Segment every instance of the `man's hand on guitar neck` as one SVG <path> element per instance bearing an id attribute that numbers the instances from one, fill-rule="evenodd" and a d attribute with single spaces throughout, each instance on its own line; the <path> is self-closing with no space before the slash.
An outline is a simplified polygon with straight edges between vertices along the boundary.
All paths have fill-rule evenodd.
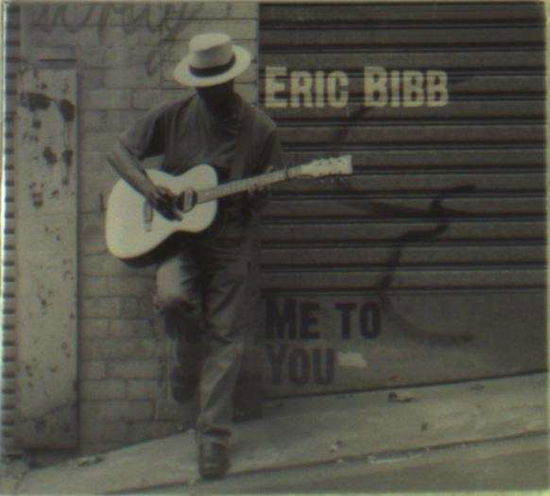
<path id="1" fill-rule="evenodd" d="M 269 194 L 270 190 L 269 186 L 261 185 L 253 185 L 248 188 L 247 192 L 248 198 L 248 203 L 250 207 L 255 210 L 262 209 L 268 202 Z M 264 173 L 265 174 L 275 171 L 273 166 L 269 166 Z"/>

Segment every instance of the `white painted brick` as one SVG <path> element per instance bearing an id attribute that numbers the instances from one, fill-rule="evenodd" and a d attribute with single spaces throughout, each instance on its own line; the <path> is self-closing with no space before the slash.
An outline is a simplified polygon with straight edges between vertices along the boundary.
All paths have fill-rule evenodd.
<path id="1" fill-rule="evenodd" d="M 113 295 L 151 298 L 154 290 L 154 281 L 149 277 L 138 276 L 134 277 L 121 277 L 111 276 L 108 280 L 108 293 Z"/>
<path id="2" fill-rule="evenodd" d="M 78 71 L 79 73 L 79 86 L 80 90 L 95 89 L 99 89 L 104 87 L 104 77 L 105 69 L 101 67 L 102 68 L 89 68 L 79 67 Z"/>
<path id="3" fill-rule="evenodd" d="M 109 279 L 105 276 L 89 276 L 81 278 L 81 294 L 83 298 L 107 296 L 112 294 L 108 290 L 108 283 Z"/>
<path id="4" fill-rule="evenodd" d="M 103 254 L 93 254 L 87 255 L 83 258 L 81 266 L 81 274 L 88 276 L 106 276 L 110 275 L 120 277 L 131 277 L 136 275 L 136 271 L 141 270 L 130 266 L 121 261 L 109 253 L 105 253 Z M 93 225 L 87 225 L 88 235 L 97 235 L 97 232 L 92 232 Z M 101 225 L 99 233 L 100 235 L 104 235 L 103 225 Z"/>
<path id="5" fill-rule="evenodd" d="M 128 318 L 124 319 L 113 319 L 109 321 L 109 327 L 108 334 L 114 338 L 152 338 L 158 335 L 155 326 L 153 318 L 137 319 L 131 319 Z"/>
<path id="6" fill-rule="evenodd" d="M 81 412 L 84 412 L 99 423 L 104 422 L 125 422 L 151 420 L 153 419 L 153 402 L 148 400 L 137 400 L 131 401 L 127 400 L 95 401 L 88 401 L 81 401 Z"/>
<path id="7" fill-rule="evenodd" d="M 93 110 L 88 110 L 80 113 L 79 129 L 83 132 L 88 132 L 92 131 L 95 132 L 100 131 L 105 120 L 105 111 Z"/>
<path id="8" fill-rule="evenodd" d="M 130 277 L 120 277 L 107 275 L 99 276 L 93 276 L 89 275 L 83 279 L 81 285 L 83 297 L 119 296 L 122 297 L 139 297 L 146 298 L 151 297 L 154 285 L 154 282 L 148 277 L 128 276 Z"/>
<path id="9" fill-rule="evenodd" d="M 154 313 L 153 302 L 148 298 L 137 298 L 112 296 L 110 297 L 95 297 L 85 298 L 82 303 L 81 310 L 81 316 L 85 318 L 89 317 L 94 318 L 108 318 L 127 317 L 131 318 L 150 317 Z"/>
<path id="10" fill-rule="evenodd" d="M 149 89 L 135 90 L 133 94 L 132 103 L 132 107 L 135 109 L 144 110 L 148 110 L 155 106 L 174 102 L 185 99 L 192 95 L 195 91 L 182 87 L 171 89 Z"/>
<path id="11" fill-rule="evenodd" d="M 249 19 L 254 21 L 258 19 L 259 13 L 259 4 L 256 2 L 231 2 L 230 5 L 231 8 L 228 17 L 235 19 Z"/>
<path id="12" fill-rule="evenodd" d="M 128 426 L 128 441 L 132 443 L 153 439 L 158 439 L 178 432 L 179 426 L 178 422 L 160 422 L 137 422 L 133 423 Z"/>
<path id="13" fill-rule="evenodd" d="M 106 378 L 106 363 L 103 361 L 94 360 L 94 361 L 86 360 L 81 362 L 80 374 L 83 380 L 95 380 L 102 379 Z M 83 354 L 85 355 L 85 351 Z"/>
<path id="14" fill-rule="evenodd" d="M 126 389 L 126 398 L 130 400 L 139 399 L 150 399 L 155 400 L 159 398 L 161 391 L 160 380 L 140 379 L 131 379 L 127 380 Z"/>
<path id="15" fill-rule="evenodd" d="M 106 211 L 108 199 L 116 180 L 110 181 L 98 181 L 95 183 L 88 181 L 81 180 L 81 184 L 83 187 L 83 191 L 81 191 L 79 205 L 81 214 L 90 214 L 97 215 L 100 219 L 104 218 Z M 86 248 L 82 252 L 92 254 L 94 250 L 90 251 Z M 104 238 L 104 229 L 102 234 Z"/>
<path id="16" fill-rule="evenodd" d="M 157 379 L 161 377 L 162 373 L 162 363 L 157 359 L 149 359 L 145 360 L 131 360 L 112 362 L 108 364 L 108 376 L 115 378 L 138 379 Z"/>
<path id="17" fill-rule="evenodd" d="M 53 46 L 61 46 L 65 45 L 74 46 L 75 40 L 67 30 L 61 27 L 52 29 L 49 29 L 44 26 L 37 26 L 33 29 L 28 29 L 25 31 L 25 35 L 30 35 L 28 41 L 22 46 L 23 50 L 27 47 L 32 48 L 30 47 Z M 33 54 L 22 53 L 27 56 Z"/>
<path id="18" fill-rule="evenodd" d="M 106 141 L 106 147 L 103 154 L 98 154 L 93 161 L 87 162 L 84 160 L 81 161 L 81 168 L 79 172 L 82 185 L 86 190 L 90 189 L 97 193 L 105 190 L 106 186 L 112 188 L 119 176 L 110 164 L 106 160 L 107 154 L 113 146 L 118 133 L 112 133 Z M 89 133 L 91 134 L 104 137 L 104 133 L 99 133 Z"/>
<path id="19" fill-rule="evenodd" d="M 85 239 L 89 236 L 104 236 L 104 221 L 103 216 L 99 215 L 95 212 L 93 213 L 84 213 L 80 215 L 80 224 L 81 234 Z M 93 256 L 89 258 L 93 260 Z"/>
<path id="20" fill-rule="evenodd" d="M 182 19 L 186 21 L 192 20 L 219 19 L 256 19 L 258 15 L 258 4 L 255 2 L 212 2 L 189 2 L 185 4 L 174 4 L 175 8 L 167 12 L 168 19 Z"/>
<path id="21" fill-rule="evenodd" d="M 81 140 L 81 149 L 85 152 L 95 151 L 99 150 L 103 150 L 106 152 L 112 149 L 115 143 L 117 138 L 117 133 L 89 133 L 83 136 Z"/>
<path id="22" fill-rule="evenodd" d="M 181 19 L 185 21 L 194 21 L 198 19 L 226 19 L 229 15 L 231 11 L 230 2 L 210 1 L 202 2 L 191 2 L 176 4 L 175 3 L 173 8 L 165 12 L 166 17 L 171 20 L 177 20 Z"/>
<path id="23" fill-rule="evenodd" d="M 107 255 L 107 250 L 105 238 L 104 236 L 86 236 L 80 246 L 81 252 L 85 255 Z"/>
<path id="24" fill-rule="evenodd" d="M 144 114 L 140 112 L 133 109 L 128 111 L 106 111 L 106 124 L 114 129 L 124 130 L 130 126 L 138 118 Z"/>
<path id="25" fill-rule="evenodd" d="M 150 48 L 157 46 L 160 42 L 161 28 L 150 29 L 146 26 L 133 26 L 111 26 L 100 33 L 96 26 L 86 26 L 80 29 L 74 37 L 73 41 L 80 50 L 80 56 L 84 58 L 97 60 L 98 63 L 103 64 L 116 60 L 120 63 L 124 63 L 123 57 L 115 52 L 125 49 L 128 55 L 128 60 L 133 60 L 134 52 L 136 57 L 145 57 L 144 53 Z M 99 50 L 104 49 L 103 53 L 94 54 L 95 49 Z"/>
<path id="26" fill-rule="evenodd" d="M 153 73 L 148 73 L 146 66 L 142 63 L 128 67 L 107 69 L 105 72 L 105 78 L 104 80 L 105 88 L 109 88 L 122 89 L 119 91 L 127 91 L 134 88 L 151 88 L 159 85 L 161 76 L 160 71 L 155 69 Z M 125 105 L 122 107 L 109 107 L 112 108 L 130 108 L 130 105 Z"/>
<path id="27" fill-rule="evenodd" d="M 87 338 L 104 336 L 108 335 L 108 333 L 110 326 L 110 319 L 106 318 L 81 318 L 80 331 L 82 336 Z"/>
<path id="28" fill-rule="evenodd" d="M 100 298 L 86 298 L 82 301 L 81 310 L 81 318 L 114 318 L 120 316 L 120 307 L 121 305 L 120 298 L 113 297 L 109 298 L 102 297 Z"/>
<path id="29" fill-rule="evenodd" d="M 124 360 L 125 359 L 149 359 L 161 356 L 164 350 L 161 342 L 153 338 L 117 338 L 105 337 L 103 338 L 86 338 L 82 340 L 82 348 L 87 358 L 91 360 L 98 359 Z"/>
<path id="30" fill-rule="evenodd" d="M 90 132 L 99 133 L 104 132 L 108 130 L 117 132 L 117 134 L 127 128 L 135 119 L 139 117 L 139 113 L 134 110 L 89 110 L 81 113 L 81 121 L 80 126 L 82 130 Z M 105 157 L 106 149 L 102 155 L 96 159 L 100 166 L 106 166 Z"/>
<path id="31" fill-rule="evenodd" d="M 105 161 L 106 150 L 91 150 L 91 151 L 80 152 L 80 158 L 83 163 L 83 166 L 93 170 L 98 170 L 106 166 Z M 90 112 L 97 112 L 99 115 L 106 111 L 84 111 L 80 113 L 85 117 Z"/>
<path id="32" fill-rule="evenodd" d="M 80 200 L 79 204 L 81 213 L 90 214 L 104 214 L 106 207 L 108 197 L 112 189 L 113 184 L 104 184 L 98 183 L 89 188 L 86 188 L 80 195 Z M 82 252 L 88 254 L 98 254 L 105 251 L 101 249 L 98 251 L 96 246 L 87 246 L 82 248 Z"/>
<path id="33" fill-rule="evenodd" d="M 126 388 L 125 381 L 121 379 L 102 379 L 100 380 L 84 380 L 80 382 L 80 397 L 84 400 L 99 400 L 124 399 L 126 395 Z M 90 358 L 94 358 L 92 355 Z"/>
<path id="34" fill-rule="evenodd" d="M 198 34 L 206 32 L 222 32 L 227 34 L 235 40 L 253 40 L 257 38 L 257 23 L 252 21 L 250 22 L 244 22 L 239 19 L 218 19 L 210 20 L 206 19 L 188 23 L 180 29 L 173 33 L 168 39 L 187 40 Z"/>
<path id="35" fill-rule="evenodd" d="M 120 299 L 120 317 L 139 318 L 141 317 L 146 318 L 151 317 L 155 311 L 152 298 L 151 297 L 145 298 L 136 298 L 124 297 Z"/>
<path id="36" fill-rule="evenodd" d="M 128 429 L 128 423 L 125 421 L 112 422 L 108 423 L 104 421 L 99 421 L 96 419 L 89 419 L 84 422 L 81 418 L 80 434 L 79 439 L 80 443 L 91 444 L 122 442 L 122 441 L 127 442 L 131 436 Z"/>
<path id="37" fill-rule="evenodd" d="M 129 89 L 112 89 L 103 88 L 99 89 L 91 89 L 83 91 L 81 102 L 81 108 L 85 110 L 123 110 L 131 108 L 131 103 L 132 91 Z"/>

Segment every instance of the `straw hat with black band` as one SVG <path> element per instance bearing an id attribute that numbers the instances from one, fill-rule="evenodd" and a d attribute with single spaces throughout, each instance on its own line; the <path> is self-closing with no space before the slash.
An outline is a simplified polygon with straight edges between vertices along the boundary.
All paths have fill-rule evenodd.
<path id="1" fill-rule="evenodd" d="M 232 43 L 230 36 L 220 33 L 205 33 L 194 36 L 189 43 L 189 52 L 177 65 L 173 73 L 176 81 L 185 86 L 194 87 L 205 87 L 219 85 L 234 79 L 248 68 L 251 62 L 251 54 L 244 48 Z"/>

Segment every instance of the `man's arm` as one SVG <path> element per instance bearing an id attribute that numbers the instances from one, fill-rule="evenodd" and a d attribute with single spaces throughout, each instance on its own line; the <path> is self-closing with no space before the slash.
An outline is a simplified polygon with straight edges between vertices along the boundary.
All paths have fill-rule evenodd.
<path id="1" fill-rule="evenodd" d="M 167 188 L 156 185 L 150 180 L 140 162 L 118 139 L 113 149 L 106 158 L 109 163 L 123 179 L 147 199 L 155 209 L 157 209 L 162 215 L 171 220 L 176 219 L 182 219 L 176 207 L 177 196 Z"/>
<path id="2" fill-rule="evenodd" d="M 277 130 L 275 128 L 268 136 L 259 157 L 256 169 L 255 174 L 262 174 L 285 168 L 281 144 L 280 143 Z M 261 210 L 268 204 L 270 196 L 270 187 L 266 188 L 252 189 L 248 192 L 248 203 L 250 209 L 257 210 Z"/>

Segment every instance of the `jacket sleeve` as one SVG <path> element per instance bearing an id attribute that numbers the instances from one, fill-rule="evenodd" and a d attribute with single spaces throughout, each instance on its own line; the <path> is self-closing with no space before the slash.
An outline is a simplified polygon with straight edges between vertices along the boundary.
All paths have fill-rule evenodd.
<path id="1" fill-rule="evenodd" d="M 119 136 L 120 141 L 130 153 L 140 160 L 165 153 L 165 144 L 167 129 L 167 106 L 162 106 L 152 110 L 144 116 L 136 121 L 133 125 Z"/>

